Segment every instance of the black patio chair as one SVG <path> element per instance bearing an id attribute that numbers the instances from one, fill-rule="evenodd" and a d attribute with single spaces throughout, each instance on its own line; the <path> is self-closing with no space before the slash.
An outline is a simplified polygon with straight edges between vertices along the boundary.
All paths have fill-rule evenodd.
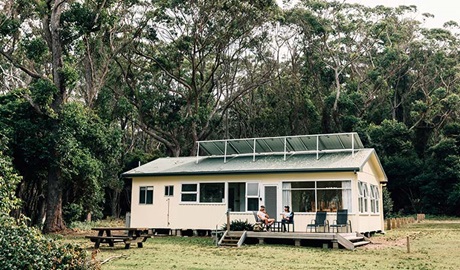
<path id="1" fill-rule="evenodd" d="M 345 227 L 347 232 L 353 232 L 352 231 L 352 227 L 351 222 L 352 221 L 348 220 L 348 210 L 346 209 L 342 209 L 344 210 L 338 210 L 337 212 L 337 216 L 336 220 L 334 220 L 332 225 L 329 226 L 336 229 L 337 233 L 340 227 L 341 228 Z M 348 227 L 351 230 L 349 231 L 348 231 Z"/>
<path id="2" fill-rule="evenodd" d="M 329 223 L 327 219 L 326 220 L 327 212 L 321 211 L 317 211 L 316 214 L 315 219 L 312 220 L 311 223 L 307 225 L 307 232 L 309 227 L 311 233 L 313 228 L 314 228 L 316 233 L 318 227 L 324 227 L 323 232 L 326 232 L 326 227 L 328 232 L 329 232 Z"/>

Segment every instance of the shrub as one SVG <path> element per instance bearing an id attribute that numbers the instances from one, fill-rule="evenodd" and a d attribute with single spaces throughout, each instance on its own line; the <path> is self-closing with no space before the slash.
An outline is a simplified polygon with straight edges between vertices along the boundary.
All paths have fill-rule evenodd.
<path id="1" fill-rule="evenodd" d="M 6 219 L 1 220 L 2 226 L 0 226 L 0 259 L 0 269 L 73 269 L 77 270 L 82 269 L 99 269 L 99 265 L 91 261 L 86 251 L 78 246 L 70 244 L 63 245 L 59 245 L 54 241 L 45 237 L 36 229 L 27 226 L 23 224 L 17 224 L 12 219 L 6 220 Z"/>
<path id="2" fill-rule="evenodd" d="M 245 221 L 239 220 L 232 220 L 230 224 L 230 230 L 233 231 L 241 231 L 245 230 L 247 231 L 251 231 L 253 227 L 253 224 L 250 224 L 246 219 Z M 225 223 L 222 227 L 223 230 L 227 230 L 226 229 L 227 224 Z"/>
<path id="3" fill-rule="evenodd" d="M 72 203 L 63 207 L 63 217 L 66 223 L 69 224 L 73 223 L 74 222 L 81 221 L 83 213 L 83 207 L 79 204 Z"/>
<path id="4" fill-rule="evenodd" d="M 1 149 L 0 150 L 0 215 L 8 215 L 11 210 L 18 208 L 20 204 L 20 200 L 15 196 L 15 192 L 17 184 L 21 181 L 21 177 L 17 175 L 14 171 L 10 158 L 2 154 Z M 0 139 L 2 139 L 1 135 Z"/>

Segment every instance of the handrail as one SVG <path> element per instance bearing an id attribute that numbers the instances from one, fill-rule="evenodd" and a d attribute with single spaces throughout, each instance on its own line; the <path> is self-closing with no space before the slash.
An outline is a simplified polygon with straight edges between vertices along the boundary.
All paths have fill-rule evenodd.
<path id="1" fill-rule="evenodd" d="M 218 235 L 218 227 L 222 219 L 227 216 L 228 211 L 226 212 L 225 213 L 222 217 L 221 215 L 221 217 L 216 224 L 215 234 L 216 240 L 216 245 L 217 247 L 219 242 Z"/>

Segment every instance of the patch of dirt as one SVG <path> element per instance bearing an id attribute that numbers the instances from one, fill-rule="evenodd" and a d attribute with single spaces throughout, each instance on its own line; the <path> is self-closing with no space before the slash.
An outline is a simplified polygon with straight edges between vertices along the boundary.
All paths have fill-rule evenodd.
<path id="1" fill-rule="evenodd" d="M 390 247 L 402 247 L 406 246 L 407 240 L 408 239 L 402 237 L 397 239 L 388 239 L 383 236 L 381 237 L 374 237 L 370 238 L 371 242 L 371 243 L 360 248 L 367 249 L 382 249 Z"/>
<path id="2" fill-rule="evenodd" d="M 67 236 L 75 236 L 73 237 L 84 236 L 90 234 L 91 234 L 90 231 L 78 229 L 70 229 L 68 228 L 64 230 L 59 232 L 60 235 Z"/>

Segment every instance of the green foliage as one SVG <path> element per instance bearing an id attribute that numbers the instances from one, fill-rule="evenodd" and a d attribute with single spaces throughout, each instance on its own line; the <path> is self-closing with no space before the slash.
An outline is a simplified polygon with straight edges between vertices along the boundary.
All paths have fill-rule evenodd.
<path id="1" fill-rule="evenodd" d="M 25 51 L 26 56 L 30 59 L 35 61 L 36 62 L 41 63 L 44 59 L 46 56 L 48 52 L 48 48 L 45 40 L 44 40 L 40 38 L 33 38 L 35 39 L 27 40 L 23 41 L 23 44 Z"/>
<path id="2" fill-rule="evenodd" d="M 384 216 L 385 218 L 389 218 L 392 217 L 393 212 L 393 208 L 394 204 L 393 200 L 391 197 L 391 193 L 388 189 L 387 187 L 383 187 L 382 191 L 383 195 L 383 206 Z"/>
<path id="3" fill-rule="evenodd" d="M 73 229 L 76 229 L 86 231 L 91 230 L 91 228 L 98 227 L 124 227 L 125 225 L 125 220 L 121 219 L 117 219 L 108 217 L 107 219 L 102 219 L 95 221 L 76 221 L 70 224 L 69 227 Z"/>
<path id="4" fill-rule="evenodd" d="M 247 231 L 251 231 L 253 227 L 253 224 L 249 223 L 248 220 L 242 221 L 244 220 L 232 220 L 230 224 L 230 230 L 233 231 L 242 231 L 246 230 Z M 226 230 L 227 228 L 227 224 L 225 223 L 221 228 L 222 230 Z"/>
<path id="5" fill-rule="evenodd" d="M 44 79 L 39 79 L 30 85 L 29 89 L 32 96 L 33 102 L 42 110 L 47 113 L 52 117 L 56 117 L 55 112 L 51 109 L 51 105 L 55 96 L 58 91 L 56 87 L 51 80 Z"/>
<path id="6" fill-rule="evenodd" d="M 20 200 L 15 196 L 16 186 L 21 182 L 21 177 L 14 172 L 12 164 L 8 157 L 4 156 L 0 148 L 0 218 L 5 215 L 9 214 L 11 210 L 18 208 L 20 204 Z"/>
<path id="7" fill-rule="evenodd" d="M 18 20 L 10 18 L 7 18 L 5 14 L 0 14 L 0 34 L 3 36 L 11 35 L 17 32 L 19 28 L 20 24 L 20 23 Z"/>
<path id="8" fill-rule="evenodd" d="M 0 246 L 3 246 L 0 250 L 0 259 L 2 262 L 0 269 L 41 269 L 45 270 L 52 269 L 73 269 L 77 270 L 92 269 L 99 269 L 98 265 L 91 261 L 86 250 L 78 246 L 71 244 L 67 244 L 61 245 L 54 241 L 44 237 L 35 229 L 26 226 L 22 224 L 16 225 L 14 221 L 4 222 L 0 228 Z"/>
<path id="9" fill-rule="evenodd" d="M 63 216 L 66 223 L 67 224 L 72 224 L 72 223 L 77 221 L 81 221 L 82 217 L 84 213 L 83 210 L 84 210 L 82 206 L 78 204 L 74 203 L 71 203 L 63 207 Z"/>
<path id="10" fill-rule="evenodd" d="M 118 171 L 113 171 L 120 156 L 120 134 L 117 128 L 105 124 L 92 112 L 78 103 L 69 103 L 62 109 L 61 122 L 62 124 L 58 134 L 58 139 L 61 143 L 58 147 L 62 157 L 59 161 L 62 168 L 64 178 L 69 185 L 68 188 L 71 192 L 70 203 L 75 203 L 94 214 L 95 218 L 100 217 L 101 207 L 104 200 L 104 187 L 117 188 Z M 112 184 L 113 179 L 117 180 Z"/>

